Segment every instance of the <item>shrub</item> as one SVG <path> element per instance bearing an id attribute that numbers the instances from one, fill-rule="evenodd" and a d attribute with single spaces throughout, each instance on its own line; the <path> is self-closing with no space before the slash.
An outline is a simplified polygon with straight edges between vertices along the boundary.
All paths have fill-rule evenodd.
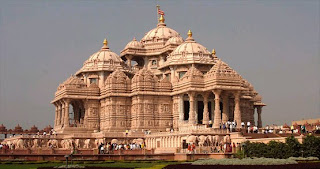
<path id="1" fill-rule="evenodd" d="M 282 159 L 264 158 L 249 158 L 239 159 L 235 158 L 233 159 L 210 159 L 198 160 L 192 163 L 194 165 L 277 165 L 292 164 L 296 164 L 298 163 L 294 160 L 288 159 Z"/>
<path id="2" fill-rule="evenodd" d="M 75 165 L 68 165 L 68 168 L 85 168 L 85 166 Z M 58 167 L 56 168 L 67 168 L 67 166 L 65 165 L 63 165 Z"/>
<path id="3" fill-rule="evenodd" d="M 302 156 L 305 157 L 311 157 L 311 156 L 320 158 L 320 140 L 319 136 L 318 138 L 312 135 L 308 135 L 303 141 L 302 148 L 303 149 Z"/>
<path id="4" fill-rule="evenodd" d="M 302 145 L 299 142 L 294 136 L 290 136 L 286 138 L 286 144 L 287 144 L 289 148 L 289 152 L 288 152 L 290 157 L 297 157 L 301 156 Z"/>
<path id="5" fill-rule="evenodd" d="M 320 159 L 317 157 L 289 157 L 288 159 L 294 160 L 297 161 L 317 161 Z"/>

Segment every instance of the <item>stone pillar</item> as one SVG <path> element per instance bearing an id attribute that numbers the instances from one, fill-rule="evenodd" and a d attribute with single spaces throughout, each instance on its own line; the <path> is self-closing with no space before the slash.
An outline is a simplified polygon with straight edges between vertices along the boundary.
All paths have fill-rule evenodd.
<path id="1" fill-rule="evenodd" d="M 189 113 L 189 124 L 196 124 L 195 117 L 194 104 L 195 92 L 190 92 L 188 93 L 190 106 Z"/>
<path id="2" fill-rule="evenodd" d="M 63 101 L 61 101 L 61 117 L 60 115 L 61 125 L 65 124 L 64 123 L 65 111 L 65 105 Z"/>
<path id="3" fill-rule="evenodd" d="M 62 110 L 61 105 L 58 101 L 57 106 L 58 110 L 57 119 L 57 125 L 61 125 L 61 116 Z"/>
<path id="4" fill-rule="evenodd" d="M 194 106 L 195 120 L 196 124 L 198 124 L 198 99 L 197 95 L 195 95 Z"/>
<path id="5" fill-rule="evenodd" d="M 204 108 L 203 113 L 203 124 L 208 125 L 209 123 L 209 114 L 208 105 L 208 101 L 209 93 L 204 93 L 203 95 L 202 93 L 203 99 Z"/>
<path id="6" fill-rule="evenodd" d="M 211 119 L 213 125 L 214 117 L 214 112 L 215 106 L 214 99 L 212 99 L 211 101 L 210 99 L 211 107 Z"/>
<path id="7" fill-rule="evenodd" d="M 180 94 L 182 95 L 179 95 L 179 121 L 183 121 L 184 119 L 184 99 L 183 101 L 184 94 Z"/>
<path id="8" fill-rule="evenodd" d="M 255 125 L 254 116 L 254 108 L 253 103 L 251 100 L 249 103 L 249 108 L 250 120 L 251 126 L 254 126 Z"/>
<path id="9" fill-rule="evenodd" d="M 65 114 L 64 119 L 64 127 L 69 127 L 69 106 L 70 102 L 71 101 L 67 100 L 65 102 L 65 112 L 64 116 Z"/>
<path id="10" fill-rule="evenodd" d="M 222 119 L 222 123 L 226 123 L 229 119 L 228 104 L 228 93 L 226 93 L 224 94 L 222 100 L 223 98 L 223 106 Z"/>
<path id="11" fill-rule="evenodd" d="M 261 116 L 262 110 L 262 106 L 257 106 L 258 120 L 258 128 L 261 128 L 262 126 L 262 120 Z"/>
<path id="12" fill-rule="evenodd" d="M 171 71 L 170 78 L 171 84 L 174 80 L 174 76 L 175 78 L 174 72 L 174 68 L 172 67 L 170 67 L 170 73 Z"/>
<path id="13" fill-rule="evenodd" d="M 240 103 L 240 91 L 236 91 L 234 94 L 235 99 L 235 103 L 234 118 L 234 122 L 235 120 L 237 124 L 237 128 L 241 128 L 241 118 Z"/>
<path id="14" fill-rule="evenodd" d="M 220 128 L 221 120 L 220 102 L 220 96 L 221 90 L 214 90 L 213 92 L 215 96 L 215 104 L 214 117 L 213 128 Z"/>
<path id="15" fill-rule="evenodd" d="M 149 61 L 147 57 L 145 55 L 144 60 L 144 66 L 145 68 L 149 68 Z"/>
<path id="16" fill-rule="evenodd" d="M 100 72 L 99 81 L 99 87 L 102 88 L 104 87 L 104 80 L 105 80 L 104 76 L 104 72 L 102 72 L 104 71 Z"/>
<path id="17" fill-rule="evenodd" d="M 58 105 L 57 104 L 53 104 L 55 105 L 55 122 L 54 120 L 55 124 L 55 128 L 58 124 L 58 112 L 59 114 L 58 109 Z"/>
<path id="18" fill-rule="evenodd" d="M 128 59 L 128 66 L 131 70 L 131 59 Z"/>

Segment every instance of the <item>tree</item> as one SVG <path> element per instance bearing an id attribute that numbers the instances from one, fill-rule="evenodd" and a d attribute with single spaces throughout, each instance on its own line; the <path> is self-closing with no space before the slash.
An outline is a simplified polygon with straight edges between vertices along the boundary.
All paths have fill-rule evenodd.
<path id="1" fill-rule="evenodd" d="M 303 156 L 308 157 L 310 157 L 311 156 L 320 158 L 320 138 L 318 138 L 312 135 L 308 135 L 303 141 L 302 148 L 303 146 Z"/>
<path id="2" fill-rule="evenodd" d="M 288 145 L 289 151 L 288 150 L 289 157 L 297 157 L 301 156 L 302 145 L 299 142 L 294 136 L 290 136 L 286 138 L 286 144 Z"/>
<path id="3" fill-rule="evenodd" d="M 268 151 L 265 156 L 265 157 L 272 158 L 277 158 L 281 159 L 290 157 L 289 152 L 289 146 L 285 143 L 274 141 L 270 141 L 268 144 Z"/>

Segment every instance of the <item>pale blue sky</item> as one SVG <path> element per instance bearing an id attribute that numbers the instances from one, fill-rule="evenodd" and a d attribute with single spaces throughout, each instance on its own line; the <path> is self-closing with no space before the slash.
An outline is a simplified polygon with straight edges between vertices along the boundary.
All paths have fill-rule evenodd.
<path id="1" fill-rule="evenodd" d="M 209 49 L 216 48 L 217 56 L 226 62 L 252 84 L 263 97 L 263 101 L 269 106 L 263 108 L 263 124 L 281 124 L 295 120 L 320 117 L 320 63 L 319 48 L 320 44 L 319 21 L 319 15 L 320 1 L 221 1 L 123 1 L 103 1 L 99 0 L 89 1 L 68 0 L 52 1 L 14 1 L 9 1 L 0 1 L 0 122 L 9 127 L 13 127 L 18 123 L 25 128 L 30 128 L 32 124 L 42 127 L 49 124 L 53 125 L 54 115 L 54 106 L 50 104 L 58 85 L 81 68 L 82 64 L 90 55 L 99 50 L 105 37 L 109 40 L 110 49 L 118 54 L 133 37 L 141 39 L 145 33 L 156 26 L 156 3 L 160 4 L 165 14 L 167 26 L 176 30 L 185 38 L 187 31 L 191 28 L 195 40 Z"/>

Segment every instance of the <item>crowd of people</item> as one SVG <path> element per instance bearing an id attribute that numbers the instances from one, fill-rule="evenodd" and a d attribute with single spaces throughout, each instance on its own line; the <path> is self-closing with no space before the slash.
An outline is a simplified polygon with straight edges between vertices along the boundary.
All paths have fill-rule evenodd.
<path id="1" fill-rule="evenodd" d="M 2 149 L 6 149 L 6 150 L 10 148 L 8 144 L 1 144 L 0 142 L 0 151 Z"/>
<path id="2" fill-rule="evenodd" d="M 101 145 L 98 145 L 99 154 L 108 154 L 113 153 L 114 150 L 138 150 L 145 149 L 146 146 L 144 142 L 140 144 L 141 143 L 134 143 L 124 144 L 120 144 L 108 142 L 108 143 L 105 144 L 101 143 L 99 144 Z"/>
<path id="3" fill-rule="evenodd" d="M 240 143 L 235 144 L 234 141 L 231 145 L 231 143 L 227 143 L 221 144 L 223 143 L 217 143 L 216 145 L 210 146 L 210 149 L 206 152 L 209 153 L 234 153 L 241 149 L 241 147 Z M 195 154 L 196 152 L 196 147 L 197 147 L 195 143 L 186 143 L 183 147 L 184 150 L 187 150 L 187 153 L 190 154 Z M 206 150 L 201 150 L 204 151 Z"/>

